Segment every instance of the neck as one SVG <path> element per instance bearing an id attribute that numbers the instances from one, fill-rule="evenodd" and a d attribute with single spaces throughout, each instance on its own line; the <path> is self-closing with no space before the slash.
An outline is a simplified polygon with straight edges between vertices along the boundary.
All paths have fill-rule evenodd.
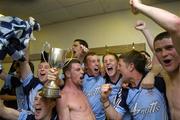
<path id="1" fill-rule="evenodd" d="M 52 112 L 48 112 L 45 118 L 39 119 L 40 120 L 50 120 L 51 118 L 51 116 Z"/>
<path id="2" fill-rule="evenodd" d="M 112 83 L 116 83 L 119 79 L 120 75 L 121 74 L 117 73 L 113 76 L 111 76 L 109 77 Z"/>
<path id="3" fill-rule="evenodd" d="M 79 59 L 82 64 L 85 56 L 85 54 L 81 55 L 77 58 Z"/>
<path id="4" fill-rule="evenodd" d="M 136 72 L 133 74 L 132 72 L 133 76 L 132 78 L 136 87 L 140 84 L 139 83 L 141 80 L 143 76 L 141 73 L 137 72 Z"/>
<path id="5" fill-rule="evenodd" d="M 67 79 L 69 80 L 66 80 L 65 86 L 67 86 L 72 89 L 81 90 L 83 88 L 79 85 L 77 85 L 73 83 L 71 79 Z"/>

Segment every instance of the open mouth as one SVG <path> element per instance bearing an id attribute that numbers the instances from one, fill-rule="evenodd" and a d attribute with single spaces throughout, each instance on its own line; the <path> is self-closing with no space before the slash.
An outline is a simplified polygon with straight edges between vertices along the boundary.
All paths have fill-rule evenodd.
<path id="1" fill-rule="evenodd" d="M 108 67 L 107 69 L 108 71 L 112 71 L 114 69 L 112 67 Z"/>
<path id="2" fill-rule="evenodd" d="M 42 73 L 39 75 L 44 76 L 45 76 L 45 73 Z"/>
<path id="3" fill-rule="evenodd" d="M 41 108 L 35 108 L 35 110 L 37 113 L 41 111 Z"/>
<path id="4" fill-rule="evenodd" d="M 169 59 L 165 59 L 167 60 L 163 60 L 163 61 L 165 65 L 169 65 L 171 62 L 171 60 Z"/>
<path id="5" fill-rule="evenodd" d="M 84 79 L 84 75 L 80 77 L 80 79 Z"/>
<path id="6" fill-rule="evenodd" d="M 100 70 L 98 68 L 94 68 L 94 71 L 98 72 Z"/>

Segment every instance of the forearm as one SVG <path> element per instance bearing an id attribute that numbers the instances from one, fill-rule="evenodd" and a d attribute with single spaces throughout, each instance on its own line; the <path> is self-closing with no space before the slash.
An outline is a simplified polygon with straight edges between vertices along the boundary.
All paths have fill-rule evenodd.
<path id="1" fill-rule="evenodd" d="M 120 116 L 120 115 L 113 107 L 110 103 L 108 99 L 107 101 L 102 101 L 104 108 L 107 118 L 109 118 L 111 120 L 122 120 L 122 116 Z"/>
<path id="2" fill-rule="evenodd" d="M 12 100 L 16 100 L 16 96 L 12 95 L 0 95 L 0 99 L 5 100 L 11 101 Z"/>
<path id="3" fill-rule="evenodd" d="M 141 84 L 142 87 L 145 88 L 149 89 L 154 87 L 155 78 L 154 80 L 155 76 L 153 72 L 152 74 L 151 70 L 144 78 Z"/>
<path id="4" fill-rule="evenodd" d="M 153 45 L 153 41 L 154 41 L 151 33 L 150 32 L 147 28 L 146 28 L 142 30 L 142 32 L 144 36 L 145 37 L 148 44 L 152 52 L 154 52 Z"/>
<path id="5" fill-rule="evenodd" d="M 1 107 L 0 117 L 1 116 L 3 118 L 10 120 L 17 120 L 19 115 L 19 111 L 18 111 L 14 109 L 10 108 L 3 106 L 5 107 Z"/>
<path id="6" fill-rule="evenodd" d="M 177 26 L 180 26 L 180 18 L 177 16 L 165 10 L 158 8 L 142 4 L 138 4 L 136 7 L 135 5 L 136 9 L 137 9 L 145 15 L 152 19 L 153 20 L 162 27 L 166 30 L 170 32 L 171 31 L 178 31 L 176 30 L 180 27 Z"/>

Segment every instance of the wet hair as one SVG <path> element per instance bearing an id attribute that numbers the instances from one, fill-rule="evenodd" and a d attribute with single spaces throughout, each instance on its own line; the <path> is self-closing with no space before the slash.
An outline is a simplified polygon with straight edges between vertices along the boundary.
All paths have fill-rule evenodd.
<path id="1" fill-rule="evenodd" d="M 170 32 L 164 31 L 166 32 L 162 32 L 157 35 L 154 39 L 154 41 L 153 46 L 157 40 L 158 41 L 159 41 L 165 38 L 171 38 L 170 34 L 168 33 Z"/>
<path id="2" fill-rule="evenodd" d="M 75 39 L 74 42 L 79 42 L 81 46 L 82 45 L 85 46 L 87 48 L 88 48 L 88 44 L 85 40 L 81 39 Z"/>
<path id="3" fill-rule="evenodd" d="M 145 72 L 145 66 L 147 62 L 147 60 L 144 55 L 143 55 L 139 52 L 135 50 L 132 50 L 130 51 L 120 55 L 119 58 L 119 59 L 123 59 L 124 62 L 128 64 L 133 63 L 135 67 L 136 70 L 140 73 L 144 74 Z"/>
<path id="4" fill-rule="evenodd" d="M 110 52 L 106 53 L 104 56 L 103 54 L 102 61 L 103 63 L 104 61 L 105 56 L 110 55 L 114 56 L 117 61 L 118 61 L 118 57 L 117 54 Z"/>
<path id="5" fill-rule="evenodd" d="M 85 65 L 86 63 L 87 65 L 87 60 L 88 56 L 91 56 L 98 55 L 94 52 L 88 52 L 85 56 L 83 61 Z"/>
<path id="6" fill-rule="evenodd" d="M 79 59 L 74 58 L 66 62 L 64 67 L 63 68 L 63 73 L 66 79 L 66 77 L 65 72 L 71 69 L 72 65 L 72 64 L 77 63 L 81 64 L 79 60 Z"/>

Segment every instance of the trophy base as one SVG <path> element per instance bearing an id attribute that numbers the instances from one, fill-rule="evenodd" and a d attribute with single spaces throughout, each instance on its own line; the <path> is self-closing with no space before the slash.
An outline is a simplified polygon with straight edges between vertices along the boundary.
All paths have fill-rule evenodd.
<path id="1" fill-rule="evenodd" d="M 59 89 L 53 88 L 48 88 L 44 87 L 42 92 L 42 96 L 46 97 L 47 98 L 60 98 L 61 97 L 60 94 L 60 89 L 58 88 Z"/>

